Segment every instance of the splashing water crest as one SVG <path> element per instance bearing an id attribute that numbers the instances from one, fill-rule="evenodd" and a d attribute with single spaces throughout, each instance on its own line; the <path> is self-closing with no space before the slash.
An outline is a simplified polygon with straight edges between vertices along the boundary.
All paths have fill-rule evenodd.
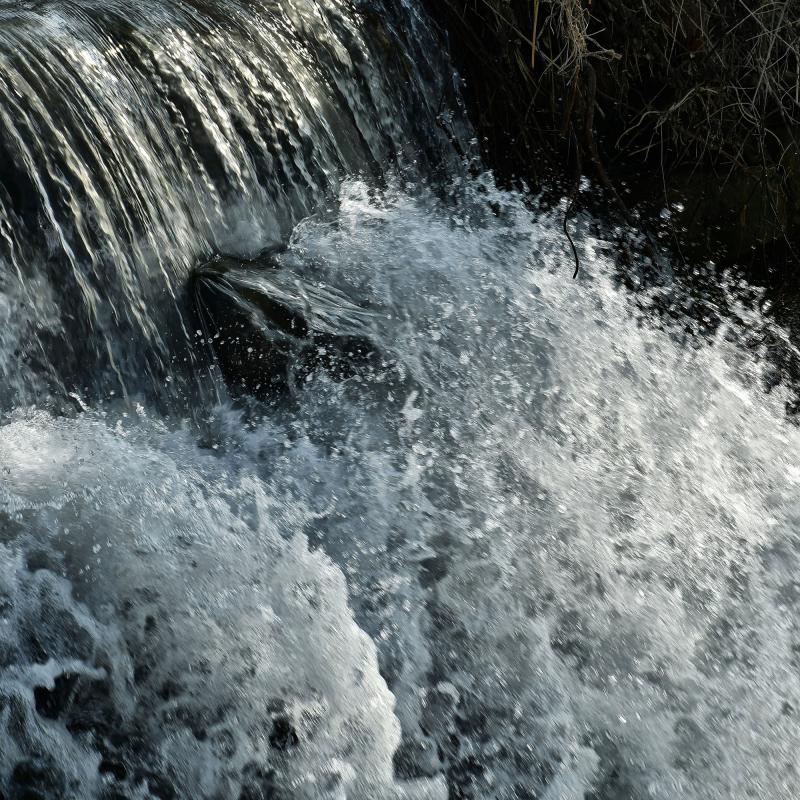
<path id="1" fill-rule="evenodd" d="M 193 3 L 146 7 L 50 5 L 0 11 L 15 21 L 0 28 L 3 92 L 18 96 L 0 109 L 1 145 L 14 153 L 16 174 L 45 181 L 28 200 L 5 191 L 0 228 L 0 374 L 4 380 L 0 464 L 0 791 L 13 798 L 541 798 L 559 800 L 797 797 L 800 708 L 798 429 L 785 421 L 783 389 L 763 393 L 761 362 L 739 344 L 736 323 L 723 321 L 711 341 L 694 345 L 643 316 L 615 278 L 613 253 L 600 223 L 582 218 L 577 236 L 583 270 L 574 283 L 558 217 L 480 177 L 423 184 L 447 151 L 383 172 L 344 177 L 413 148 L 418 126 L 436 126 L 418 107 L 433 69 L 416 45 L 412 86 L 393 90 L 391 54 L 363 61 L 367 12 L 330 0 L 306 15 L 302 3 L 266 3 L 256 26 L 250 7 Z M 298 372 L 279 401 L 261 403 L 228 398 L 188 327 L 182 287 L 191 266 L 215 250 L 250 256 L 285 233 L 290 238 L 272 266 L 332 298 L 351 298 L 380 362 L 342 376 L 321 368 Z M 59 72 L 31 67 L 56 60 L 78 71 L 95 69 L 96 96 L 60 95 L 72 115 L 61 130 L 41 128 Z M 414 5 L 397 4 L 381 29 L 432 36 Z M 286 195 L 272 196 L 274 172 L 253 164 L 256 151 L 296 172 Z M 294 131 L 279 156 L 253 138 L 272 126 Z M 383 118 L 383 134 L 356 144 L 351 132 Z M 184 132 L 170 114 L 197 115 L 196 133 Z M 33 212 L 43 239 L 25 233 Z M 216 387 L 213 404 L 193 384 Z M 316 101 L 313 86 L 339 87 Z M 117 51 L 116 34 L 139 55 Z M 303 129 L 314 149 L 300 157 Z M 405 115 L 382 118 L 396 102 Z M 329 164 L 325 181 L 310 164 Z"/>

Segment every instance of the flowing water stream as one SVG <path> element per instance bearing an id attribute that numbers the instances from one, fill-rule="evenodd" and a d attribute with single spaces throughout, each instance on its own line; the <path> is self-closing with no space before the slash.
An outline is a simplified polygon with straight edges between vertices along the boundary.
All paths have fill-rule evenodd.
<path id="1" fill-rule="evenodd" d="M 465 169 L 459 156 L 473 147 L 441 41 L 414 0 L 149 0 L 0 2 L 0 798 L 259 800 L 271 798 L 582 800 L 800 797 L 800 431 L 785 418 L 786 389 L 765 390 L 762 351 L 739 342 L 769 324 L 731 287 L 719 325 L 702 337 L 688 314 L 668 324 L 641 310 L 658 292 L 633 295 L 618 285 L 610 226 L 583 217 L 574 232 L 583 269 L 575 282 L 560 216 Z M 234 288 L 245 296 L 256 284 L 301 303 L 328 338 L 303 344 L 319 359 L 289 359 L 280 383 L 253 400 L 219 364 L 218 335 L 192 312 L 191 271 L 217 253 L 240 259 Z M 341 341 L 346 370 L 324 359 L 337 334 L 370 342 L 361 362 Z M 242 335 L 240 358 L 262 356 Z"/>

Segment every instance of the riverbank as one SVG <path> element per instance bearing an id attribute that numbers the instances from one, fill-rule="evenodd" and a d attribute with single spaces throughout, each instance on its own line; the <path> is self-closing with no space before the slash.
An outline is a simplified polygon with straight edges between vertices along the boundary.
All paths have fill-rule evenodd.
<path id="1" fill-rule="evenodd" d="M 579 0 L 448 0 L 428 5 L 444 30 L 454 61 L 464 81 L 464 95 L 480 137 L 484 159 L 504 182 L 523 181 L 537 188 L 550 187 L 574 197 L 575 207 L 601 203 L 631 228 L 640 224 L 680 257 L 702 262 L 712 260 L 722 268 L 741 267 L 750 279 L 781 293 L 797 294 L 800 287 L 797 271 L 800 237 L 800 160 L 798 144 L 800 125 L 800 0 L 750 6 L 735 2 L 656 0 L 645 7 L 622 0 L 603 5 Z M 597 190 L 590 198 L 576 188 L 584 175 Z"/>

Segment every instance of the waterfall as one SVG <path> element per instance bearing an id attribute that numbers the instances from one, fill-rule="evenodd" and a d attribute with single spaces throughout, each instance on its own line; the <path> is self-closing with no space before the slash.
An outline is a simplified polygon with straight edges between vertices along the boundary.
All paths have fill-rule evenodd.
<path id="1" fill-rule="evenodd" d="M 187 334 L 183 290 L 194 263 L 219 251 L 251 255 L 285 240 L 295 223 L 323 206 L 346 174 L 381 180 L 388 166 L 412 177 L 431 176 L 454 160 L 446 136 L 435 120 L 453 96 L 453 81 L 435 37 L 414 9 L 370 3 L 357 13 L 348 2 L 294 3 L 286 1 L 261 4 L 217 2 L 87 3 L 29 3 L 0 7 L 0 251 L 10 326 L 39 378 L 50 373 L 53 392 L 161 392 L 165 380 L 185 356 L 180 347 Z M 0 374 L 21 400 L 30 401 L 33 396 L 15 358 Z"/>
<path id="2" fill-rule="evenodd" d="M 790 392 L 765 367 L 771 342 L 792 343 L 750 301 L 757 290 L 731 284 L 699 302 L 700 286 L 629 291 L 619 279 L 612 225 L 582 214 L 573 225 L 582 269 L 574 282 L 561 208 L 546 208 L 528 193 L 503 190 L 480 167 L 443 41 L 416 0 L 34 0 L 0 3 L 0 797 L 81 800 L 631 800 L 708 800 L 800 797 L 800 545 L 800 432 L 784 415 Z M 695 324 L 698 306 L 715 315 L 715 325 Z M 669 315 L 649 313 L 669 293 Z M 754 329 L 770 335 L 744 345 Z"/>

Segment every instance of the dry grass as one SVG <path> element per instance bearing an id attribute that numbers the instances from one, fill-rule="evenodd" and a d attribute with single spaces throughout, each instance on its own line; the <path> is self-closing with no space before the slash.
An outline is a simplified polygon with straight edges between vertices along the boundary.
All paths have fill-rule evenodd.
<path id="1" fill-rule="evenodd" d="M 587 173 L 592 165 L 613 179 L 620 165 L 634 163 L 658 165 L 666 183 L 681 169 L 711 170 L 717 181 L 750 181 L 753 194 L 768 198 L 781 230 L 800 229 L 800 90 L 800 0 L 604 0 L 451 0 L 443 0 L 447 10 L 445 23 L 461 47 L 457 57 L 471 87 L 473 103 L 496 140 L 500 158 L 513 165 L 535 164 L 527 178 L 541 179 L 541 157 L 549 155 L 553 170 L 566 163 L 565 153 L 579 151 L 578 167 Z"/>
<path id="2" fill-rule="evenodd" d="M 662 69 L 671 92 L 651 97 L 617 141 L 621 144 L 632 141 L 647 149 L 663 136 L 669 137 L 693 158 L 709 157 L 726 162 L 733 168 L 764 167 L 765 162 L 778 170 L 797 149 L 796 135 L 800 124 L 800 4 L 795 0 L 761 3 L 749 8 L 743 0 L 725 4 L 711 0 L 701 0 L 692 6 L 691 12 L 657 4 L 647 17 L 649 23 L 641 27 L 658 35 L 650 53 L 627 52 L 625 68 L 628 86 L 643 75 Z"/>

